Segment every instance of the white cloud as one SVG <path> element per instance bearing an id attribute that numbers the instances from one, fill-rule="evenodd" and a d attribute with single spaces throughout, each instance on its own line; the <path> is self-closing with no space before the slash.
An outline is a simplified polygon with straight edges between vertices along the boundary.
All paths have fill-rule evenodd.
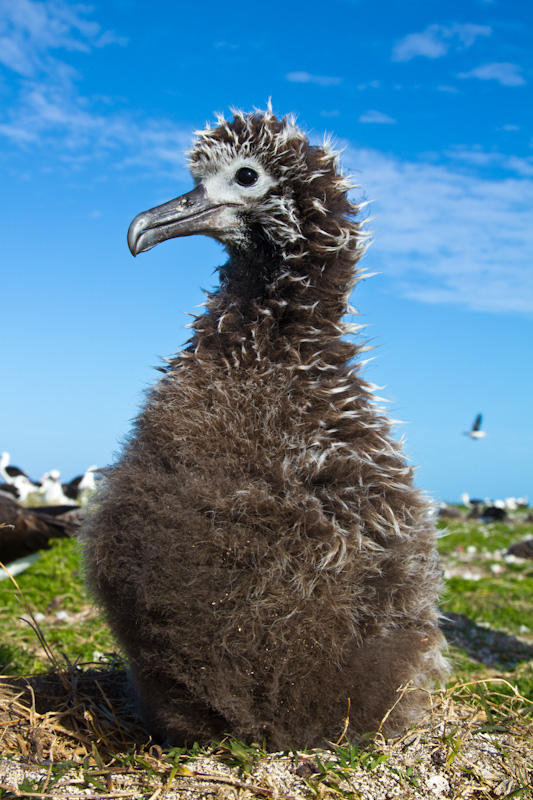
<path id="1" fill-rule="evenodd" d="M 476 39 L 481 36 L 491 36 L 492 30 L 489 26 L 485 26 L 473 24 L 460 24 L 456 23 L 448 29 L 450 37 L 457 37 L 465 48 L 469 47 L 474 44 Z"/>
<path id="2" fill-rule="evenodd" d="M 533 177 L 533 157 L 525 158 L 514 156 L 505 157 L 503 166 L 506 169 L 524 177 Z"/>
<path id="3" fill-rule="evenodd" d="M 370 82 L 357 85 L 356 89 L 361 90 L 365 90 L 369 88 L 374 89 L 376 89 L 380 87 L 380 81 L 375 79 L 376 80 L 371 80 Z"/>
<path id="4" fill-rule="evenodd" d="M 342 78 L 338 77 L 323 76 L 313 75 L 304 71 L 294 71 L 285 75 L 286 79 L 292 82 L 303 83 L 310 83 L 322 86 L 329 86 L 338 85 L 342 82 Z"/>
<path id="5" fill-rule="evenodd" d="M 533 226 L 529 223 L 533 197 L 533 160 L 475 149 L 459 148 L 449 154 L 453 167 L 418 161 L 403 162 L 372 150 L 350 149 L 344 154 L 345 165 L 361 172 L 366 195 L 376 199 L 371 212 L 376 214 L 376 242 L 366 260 L 388 275 L 394 291 L 422 302 L 455 304 L 484 311 L 533 312 Z M 110 110 L 103 99 L 81 97 L 77 89 L 75 71 L 58 57 L 62 49 L 83 51 L 118 40 L 116 36 L 87 19 L 91 7 L 54 0 L 47 2 L 0 0 L 0 37 L 8 37 L 12 47 L 0 50 L 4 65 L 21 76 L 17 103 L 0 108 L 0 134 L 25 148 L 36 147 L 56 160 L 75 165 L 93 159 L 104 158 L 118 169 L 132 166 L 185 178 L 182 151 L 189 143 L 190 131 L 163 119 L 143 121 L 128 111 Z M 291 72 L 289 80 L 332 86 L 342 79 Z M 393 118 L 375 111 L 361 115 L 369 121 L 391 123 Z M 475 32 L 461 29 L 453 35 L 467 46 Z M 486 178 L 489 169 L 504 177 Z"/>
<path id="6" fill-rule="evenodd" d="M 392 61 L 407 61 L 417 56 L 422 56 L 433 59 L 443 56 L 448 52 L 450 48 L 459 49 L 470 47 L 479 36 L 490 36 L 492 32 L 490 27 L 467 23 L 463 24 L 456 23 L 450 26 L 435 24 L 428 26 L 423 32 L 411 33 L 395 44 L 392 55 Z"/>
<path id="7" fill-rule="evenodd" d="M 497 162 L 501 162 L 502 158 L 501 154 L 495 151 L 486 151 L 479 147 L 472 148 L 464 147 L 457 147 L 445 152 L 446 156 L 452 159 L 464 162 L 476 167 L 486 167 Z"/>
<path id="8" fill-rule="evenodd" d="M 394 124 L 395 124 L 396 120 L 386 114 L 376 110 L 370 110 L 361 114 L 358 121 L 361 123 Z"/>
<path id="9" fill-rule="evenodd" d="M 160 171 L 168 175 L 170 171 L 178 177 L 186 177 L 187 171 L 183 164 L 183 151 L 190 145 L 191 131 L 164 120 L 143 121 L 135 118 L 128 112 L 117 111 L 110 113 L 107 109 L 102 113 L 87 105 L 69 86 L 54 86 L 34 82 L 22 95 L 19 104 L 12 112 L 7 122 L 0 122 L 0 135 L 23 147 L 31 144 L 44 148 L 49 155 L 71 165 L 110 156 L 116 169 L 133 164 L 148 168 L 153 172 Z"/>
<path id="10" fill-rule="evenodd" d="M 474 166 L 481 167 L 493 166 L 508 172 L 514 173 L 523 177 L 533 177 L 533 156 L 529 157 L 519 157 L 514 155 L 510 156 L 496 151 L 492 151 L 488 152 L 479 147 L 475 148 L 458 147 L 447 152 L 446 155 L 451 158 Z"/>
<path id="11" fill-rule="evenodd" d="M 111 44 L 125 44 L 127 40 L 109 31 L 103 31 L 98 23 L 84 18 L 92 10 L 90 6 L 79 4 L 70 4 L 61 0 L 50 0 L 46 2 L 35 2 L 35 0 L 0 0 L 0 63 L 24 77 L 34 77 L 40 72 L 49 70 L 56 62 L 50 54 L 50 49 L 65 49 L 69 51 L 89 52 L 92 47 L 101 47 Z"/>
<path id="12" fill-rule="evenodd" d="M 406 61 L 418 56 L 424 56 L 430 58 L 437 58 L 446 54 L 449 48 L 449 44 L 444 42 L 437 32 L 429 29 L 422 33 L 416 33 L 410 34 L 394 46 L 392 57 L 392 61 Z M 435 28 L 440 28 L 440 26 L 431 26 Z"/>
<path id="13" fill-rule="evenodd" d="M 19 76 L 17 101 L 0 110 L 0 135 L 22 147 L 39 146 L 51 156 L 71 165 L 111 155 L 116 167 L 133 164 L 153 169 L 170 170 L 181 177 L 185 175 L 182 152 L 190 143 L 190 132 L 164 120 L 141 121 L 128 112 L 119 110 L 109 111 L 107 98 L 89 98 L 79 95 L 76 83 L 77 73 L 72 67 L 57 57 L 61 50 L 85 52 L 114 43 L 125 44 L 126 40 L 85 17 L 93 8 L 80 4 L 70 4 L 61 0 L 38 2 L 34 0 L 0 0 L 0 63 Z"/>
<path id="14" fill-rule="evenodd" d="M 377 217 L 372 224 L 375 241 L 365 259 L 368 267 L 377 269 L 389 278 L 392 289 L 403 296 L 424 302 L 453 304 L 477 311 L 533 313 L 533 227 L 530 222 L 533 203 L 533 181 L 522 164 L 516 164 L 511 157 L 491 153 L 488 160 L 506 172 L 502 178 L 487 178 L 470 168 L 471 175 L 451 166 L 412 161 L 404 162 L 371 150 L 348 148 L 344 155 L 345 165 L 354 171 L 365 195 L 372 200 L 370 214 Z"/>
<path id="15" fill-rule="evenodd" d="M 480 66 L 468 72 L 458 74 L 458 78 L 477 78 L 483 80 L 495 80 L 502 85 L 507 86 L 518 86 L 526 84 L 525 78 L 521 75 L 521 67 L 517 64 L 506 62 L 495 62 Z"/>

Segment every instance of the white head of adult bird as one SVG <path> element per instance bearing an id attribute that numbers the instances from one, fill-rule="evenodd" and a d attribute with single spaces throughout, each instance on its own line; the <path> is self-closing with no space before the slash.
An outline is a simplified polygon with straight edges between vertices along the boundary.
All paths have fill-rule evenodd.
<path id="1" fill-rule="evenodd" d="M 41 480 L 41 485 L 39 491 L 42 496 L 43 503 L 50 505 L 76 505 L 76 501 L 70 498 L 64 493 L 62 485 L 60 481 L 60 474 L 59 470 L 53 469 L 44 474 Z"/>
<path id="2" fill-rule="evenodd" d="M 2 477 L 6 484 L 11 484 L 12 480 L 12 477 L 8 471 L 7 468 L 10 462 L 10 455 L 8 451 L 3 451 L 0 456 L 0 476 Z"/>
<path id="3" fill-rule="evenodd" d="M 14 479 L 20 476 L 23 476 L 29 479 L 27 473 L 15 466 L 10 464 L 10 452 L 5 451 L 0 454 L 0 476 L 4 479 L 7 484 L 12 484 Z"/>
<path id="4" fill-rule="evenodd" d="M 317 746 L 336 740 L 345 723 L 349 737 L 378 728 L 385 715 L 384 732 L 398 731 L 422 713 L 427 697 L 425 690 L 446 674 L 436 603 L 441 583 L 433 526 L 426 501 L 414 486 L 412 473 L 355 360 L 368 348 L 344 337 L 358 329 L 343 322 L 353 287 L 362 274 L 355 267 L 365 247 L 357 206 L 346 195 L 352 184 L 339 171 L 338 156 L 327 144 L 313 147 L 291 117 L 279 119 L 271 111 L 236 115 L 202 131 L 188 157 L 196 188 L 180 197 L 135 217 L 127 239 L 134 255 L 174 237 L 205 234 L 225 244 L 229 258 L 220 271 L 220 287 L 208 297 L 206 312 L 195 319 L 189 346 L 168 361 L 165 375 L 151 393 L 119 461 L 110 469 L 84 537 L 88 580 L 126 654 L 151 732 L 171 744 L 204 740 L 226 733 L 276 749 Z M 399 696 L 398 688 L 411 682 L 415 689 Z"/>
<path id="5" fill-rule="evenodd" d="M 486 431 L 481 430 L 482 420 L 482 415 L 478 414 L 475 419 L 473 424 L 471 430 L 464 434 L 475 440 L 483 438 L 486 436 Z"/>

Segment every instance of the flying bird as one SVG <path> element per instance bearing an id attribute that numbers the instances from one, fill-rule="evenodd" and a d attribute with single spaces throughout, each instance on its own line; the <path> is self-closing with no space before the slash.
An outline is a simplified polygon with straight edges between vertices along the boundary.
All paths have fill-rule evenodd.
<path id="1" fill-rule="evenodd" d="M 466 435 L 473 439 L 480 439 L 486 437 L 486 431 L 481 430 L 482 420 L 482 415 L 478 414 L 475 419 L 472 427 L 470 431 L 465 432 L 465 436 Z"/>
<path id="2" fill-rule="evenodd" d="M 433 523 L 426 501 L 413 484 L 413 472 L 360 370 L 365 343 L 346 339 L 360 328 L 343 322 L 353 287 L 364 274 L 356 266 L 366 246 L 359 209 L 346 195 L 352 186 L 339 170 L 338 155 L 328 144 L 313 146 L 291 116 L 278 119 L 269 108 L 266 112 L 240 113 L 200 132 L 188 157 L 195 188 L 178 198 L 135 217 L 127 237 L 133 256 L 171 238 L 200 234 L 217 239 L 229 252 L 217 290 L 207 296 L 206 312 L 195 318 L 192 337 L 183 351 L 168 360 L 163 378 L 152 390 L 117 463 L 109 470 L 83 537 L 88 580 L 130 662 L 131 672 L 147 725 L 166 744 L 208 740 L 226 733 L 276 749 L 316 746 L 379 728 L 390 735 L 420 716 L 427 700 L 426 690 L 447 674 L 436 607 L 441 584 Z"/>

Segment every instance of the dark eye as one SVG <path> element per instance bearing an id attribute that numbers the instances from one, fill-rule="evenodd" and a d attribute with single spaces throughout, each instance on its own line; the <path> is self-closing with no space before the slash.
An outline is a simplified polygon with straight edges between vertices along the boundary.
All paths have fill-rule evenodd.
<path id="1" fill-rule="evenodd" d="M 235 175 L 235 179 L 238 184 L 242 186 L 248 187 L 253 185 L 257 182 L 258 178 L 258 173 L 254 170 L 250 168 L 246 167 L 242 167 L 237 171 Z"/>

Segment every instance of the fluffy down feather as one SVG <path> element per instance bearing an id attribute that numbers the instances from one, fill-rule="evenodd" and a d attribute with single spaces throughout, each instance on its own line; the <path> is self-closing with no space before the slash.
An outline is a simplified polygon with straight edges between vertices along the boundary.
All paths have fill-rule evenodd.
<path id="1" fill-rule="evenodd" d="M 151 392 L 119 460 L 113 467 L 84 534 L 88 580 L 128 658 L 145 717 L 153 733 L 170 743 L 201 741 L 226 733 L 279 748 L 320 746 L 338 738 L 350 702 L 349 738 L 376 729 L 389 710 L 384 732 L 398 732 L 422 712 L 427 690 L 446 673 L 436 605 L 441 583 L 433 528 L 425 502 L 413 485 L 412 473 L 356 364 L 365 344 L 345 340 L 349 327 L 342 320 L 353 287 L 360 274 L 356 268 L 364 244 L 356 207 L 346 198 L 350 185 L 339 171 L 337 155 L 327 146 L 313 148 L 291 118 L 278 119 L 269 111 L 242 115 L 201 132 L 189 158 L 197 184 L 244 158 L 261 165 L 269 176 L 267 191 L 239 210 L 239 233 L 220 235 L 230 253 L 218 291 L 209 296 L 205 313 L 196 318 L 188 347 L 170 360 L 164 376 Z M 398 704 L 398 688 L 410 682 L 420 689 L 405 693 Z"/>

